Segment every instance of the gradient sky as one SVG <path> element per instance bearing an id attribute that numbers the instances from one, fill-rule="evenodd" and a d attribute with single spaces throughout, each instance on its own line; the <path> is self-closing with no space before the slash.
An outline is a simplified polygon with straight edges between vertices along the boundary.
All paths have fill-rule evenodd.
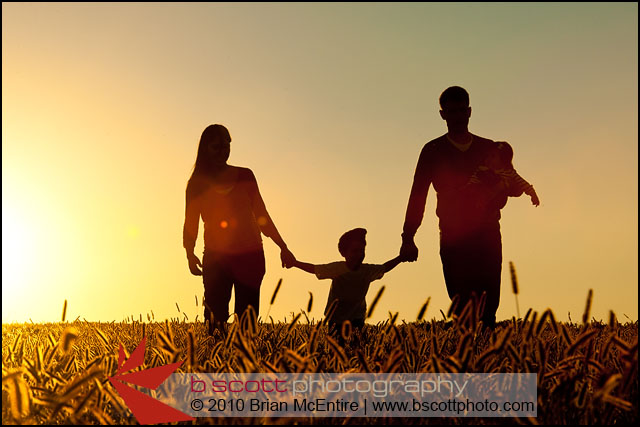
<path id="1" fill-rule="evenodd" d="M 511 198 L 502 212 L 503 281 L 498 320 L 517 314 L 507 262 L 514 261 L 519 279 L 521 316 L 529 307 L 541 311 L 551 307 L 560 320 L 581 321 L 588 290 L 593 288 L 592 316 L 606 319 L 612 309 L 621 321 L 638 318 L 638 3 L 242 3 L 94 3 L 2 3 L 2 321 L 60 321 L 64 299 L 68 300 L 67 319 L 116 320 L 153 312 L 156 320 L 179 315 L 176 304 L 192 319 L 201 312 L 202 278 L 190 276 L 182 243 L 185 185 L 193 166 L 200 134 L 208 124 L 222 123 L 233 138 L 230 164 L 252 168 L 269 211 L 290 249 L 302 262 L 325 263 L 341 259 L 336 246 L 340 234 L 355 227 L 368 228 L 366 262 L 381 263 L 396 256 L 414 169 L 423 144 L 447 132 L 438 112 L 438 97 L 447 86 L 460 85 L 469 90 L 472 109 L 470 132 L 513 144 L 515 169 L 535 187 L 543 204 L 534 208 L 527 197 Z M 370 286 L 369 303 L 383 284 L 386 288 L 371 321 L 384 320 L 390 311 L 411 322 L 427 298 L 432 297 L 426 318 L 437 317 L 450 306 L 439 260 L 435 194 L 431 188 L 423 224 L 415 238 L 421 253 L 417 263 L 404 263 Z M 281 269 L 277 245 L 265 238 L 267 272 L 262 286 L 260 315 L 280 320 L 306 308 L 310 291 L 315 298 L 311 317 L 321 318 L 330 284 L 298 269 Z M 273 307 L 268 304 L 279 278 L 284 280 Z M 195 250 L 202 254 L 201 235 Z"/>

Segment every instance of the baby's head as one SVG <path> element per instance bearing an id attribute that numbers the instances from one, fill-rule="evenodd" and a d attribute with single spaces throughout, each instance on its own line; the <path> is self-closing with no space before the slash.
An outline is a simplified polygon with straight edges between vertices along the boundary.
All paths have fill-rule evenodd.
<path id="1" fill-rule="evenodd" d="M 363 228 L 356 228 L 345 233 L 340 237 L 338 245 L 339 252 L 345 259 L 347 263 L 353 266 L 359 266 L 363 261 L 365 256 L 366 236 L 367 231 Z"/>
<path id="2" fill-rule="evenodd" d="M 494 149 L 490 151 L 485 160 L 485 166 L 493 170 L 509 168 L 511 167 L 513 156 L 513 150 L 511 146 L 506 142 L 498 141 Z"/>

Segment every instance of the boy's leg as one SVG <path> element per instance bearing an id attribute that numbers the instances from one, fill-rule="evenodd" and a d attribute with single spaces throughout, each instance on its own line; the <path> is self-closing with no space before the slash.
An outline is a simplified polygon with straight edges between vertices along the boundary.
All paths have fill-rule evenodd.
<path id="1" fill-rule="evenodd" d="M 352 322 L 352 345 L 355 347 L 359 347 L 364 338 L 362 337 L 364 326 L 364 319 L 357 319 Z"/>
<path id="2" fill-rule="evenodd" d="M 345 339 L 343 338 L 342 331 L 342 322 L 335 322 L 331 321 L 328 325 L 329 333 L 333 339 L 337 341 L 340 346 L 344 347 L 345 345 Z"/>

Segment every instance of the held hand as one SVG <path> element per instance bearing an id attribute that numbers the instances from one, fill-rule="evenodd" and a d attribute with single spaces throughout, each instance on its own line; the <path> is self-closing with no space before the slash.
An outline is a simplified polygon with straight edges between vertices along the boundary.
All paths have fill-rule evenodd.
<path id="1" fill-rule="evenodd" d="M 281 257 L 282 267 L 289 268 L 293 267 L 296 261 L 296 259 L 294 255 L 285 246 L 285 248 L 281 250 Z"/>
<path id="2" fill-rule="evenodd" d="M 200 276 L 203 274 L 201 268 L 202 268 L 202 264 L 198 258 L 195 254 L 188 254 L 187 256 L 189 267 L 191 274 L 195 275 L 196 276 Z"/>
<path id="3" fill-rule="evenodd" d="M 418 249 L 413 240 L 407 240 L 403 242 L 400 251 L 400 260 L 405 261 L 413 262 L 417 260 L 418 256 Z"/>

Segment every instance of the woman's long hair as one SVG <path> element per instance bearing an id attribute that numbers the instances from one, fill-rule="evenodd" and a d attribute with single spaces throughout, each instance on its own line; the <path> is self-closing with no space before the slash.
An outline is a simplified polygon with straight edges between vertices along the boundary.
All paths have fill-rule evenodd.
<path id="1" fill-rule="evenodd" d="M 214 171 L 211 163 L 209 159 L 208 148 L 210 144 L 221 141 L 229 142 L 231 139 L 228 129 L 224 126 L 219 124 L 214 124 L 208 126 L 202 133 L 199 144 L 196 159 L 191 177 L 211 175 Z"/>
<path id="2" fill-rule="evenodd" d="M 194 166 L 193 171 L 187 183 L 186 192 L 194 197 L 206 190 L 206 178 L 211 176 L 215 173 L 214 166 L 211 162 L 209 157 L 208 148 L 209 144 L 217 142 L 221 140 L 227 142 L 231 140 L 229 132 L 223 125 L 215 124 L 207 127 L 203 132 L 200 139 L 196 160 Z"/>

